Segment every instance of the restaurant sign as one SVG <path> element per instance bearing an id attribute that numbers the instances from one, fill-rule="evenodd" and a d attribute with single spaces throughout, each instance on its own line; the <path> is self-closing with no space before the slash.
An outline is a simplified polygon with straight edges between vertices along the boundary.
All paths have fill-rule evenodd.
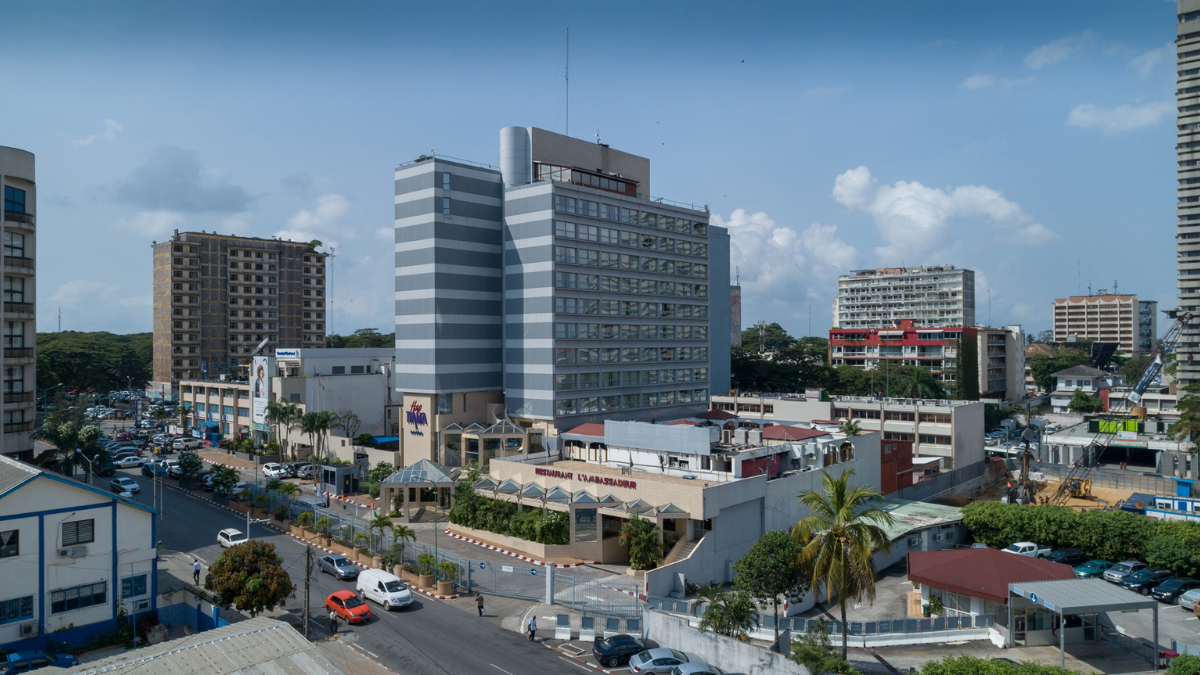
<path id="1" fill-rule="evenodd" d="M 536 475 L 538 475 L 569 480 L 578 480 L 584 482 L 593 483 L 606 486 L 630 489 L 637 489 L 636 481 L 632 481 L 604 476 L 589 475 L 544 468 L 535 468 Z"/>

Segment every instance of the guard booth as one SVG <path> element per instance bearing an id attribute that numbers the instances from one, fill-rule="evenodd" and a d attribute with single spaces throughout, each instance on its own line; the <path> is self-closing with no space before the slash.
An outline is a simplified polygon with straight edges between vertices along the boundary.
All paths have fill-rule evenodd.
<path id="1" fill-rule="evenodd" d="M 359 485 L 360 467 L 356 464 L 349 464 L 345 465 L 325 465 L 320 467 L 319 478 L 319 488 L 322 493 L 336 496 L 340 496 L 357 494 Z"/>
<path id="2" fill-rule="evenodd" d="M 1159 669 L 1161 649 L 1158 645 L 1159 629 L 1158 601 L 1099 579 L 1071 579 L 1065 580 L 1009 583 L 1007 648 L 1017 645 L 1054 644 L 1044 640 L 1048 635 L 1057 639 L 1060 647 L 1060 666 L 1065 668 L 1065 644 L 1070 643 L 1099 640 L 1098 614 L 1102 613 L 1146 609 L 1153 610 L 1153 669 Z"/>

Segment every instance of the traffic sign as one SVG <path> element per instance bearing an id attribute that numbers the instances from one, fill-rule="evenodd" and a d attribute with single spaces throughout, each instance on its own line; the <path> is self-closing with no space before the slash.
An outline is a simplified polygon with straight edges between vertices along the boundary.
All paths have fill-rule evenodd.
<path id="1" fill-rule="evenodd" d="M 486 563 L 481 561 L 480 563 L 479 561 L 479 568 L 482 570 L 486 569 Z"/>
<path id="2" fill-rule="evenodd" d="M 1036 594 L 1037 593 L 1031 593 L 1029 596 L 1030 603 L 1036 605 L 1038 602 L 1038 598 Z"/>
<path id="3" fill-rule="evenodd" d="M 531 569 L 531 575 L 537 576 L 537 570 L 535 569 Z"/>

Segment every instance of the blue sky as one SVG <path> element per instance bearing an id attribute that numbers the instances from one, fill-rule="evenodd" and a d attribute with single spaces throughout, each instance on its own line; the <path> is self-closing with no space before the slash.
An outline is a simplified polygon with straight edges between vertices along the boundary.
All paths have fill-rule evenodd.
<path id="1" fill-rule="evenodd" d="M 332 332 L 393 327 L 393 167 L 429 151 L 495 164 L 500 127 L 518 125 L 564 131 L 564 37 L 571 30 L 571 134 L 651 158 L 655 196 L 710 205 L 715 221 L 729 225 L 743 290 L 743 322 L 776 321 L 802 335 L 828 330 L 837 274 L 883 264 L 954 264 L 978 271 L 977 319 L 994 324 L 1021 323 L 1030 331 L 1049 328 L 1052 298 L 1078 292 L 1077 259 L 1084 287 L 1119 289 L 1174 306 L 1174 2 L 1123 2 L 599 3 L 481 3 L 5 2 L 5 102 L 0 107 L 0 143 L 36 153 L 39 188 L 39 330 L 55 330 L 60 307 L 65 330 L 150 331 L 151 243 L 177 228 L 259 236 L 287 233 L 337 246 L 332 275 Z"/>

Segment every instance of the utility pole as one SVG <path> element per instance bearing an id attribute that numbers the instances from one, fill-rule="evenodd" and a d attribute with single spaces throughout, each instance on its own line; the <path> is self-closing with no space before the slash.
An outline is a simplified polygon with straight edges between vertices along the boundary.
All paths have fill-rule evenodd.
<path id="1" fill-rule="evenodd" d="M 310 588 L 312 555 L 312 549 L 310 544 L 306 543 L 305 564 L 305 582 L 304 595 L 303 626 L 304 624 L 303 634 L 306 640 L 309 638 L 309 624 Z"/>

